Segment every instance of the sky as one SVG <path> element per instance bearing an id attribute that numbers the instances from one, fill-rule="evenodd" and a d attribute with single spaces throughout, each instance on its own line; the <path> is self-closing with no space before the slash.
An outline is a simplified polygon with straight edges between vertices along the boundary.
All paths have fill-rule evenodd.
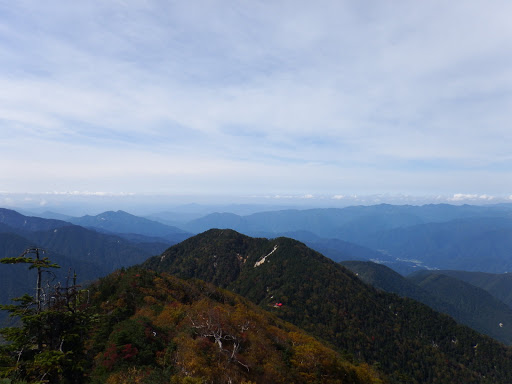
<path id="1" fill-rule="evenodd" d="M 454 201 L 499 199 L 512 202 L 512 30 L 510 1 L 342 1 L 224 0 L 170 1 L 130 0 L 46 1 L 0 0 L 0 204 L 9 194 L 184 196 L 270 196 L 343 200 L 346 196 L 371 195 L 446 196 Z"/>

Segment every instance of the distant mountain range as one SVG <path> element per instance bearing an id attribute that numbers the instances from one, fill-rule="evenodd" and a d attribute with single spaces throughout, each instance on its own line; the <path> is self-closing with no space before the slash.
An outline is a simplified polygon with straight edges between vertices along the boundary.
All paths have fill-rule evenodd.
<path id="1" fill-rule="evenodd" d="M 166 225 L 159 222 L 136 216 L 123 211 L 108 211 L 95 216 L 85 216 L 77 218 L 69 218 L 67 221 L 80 226 L 117 234 L 135 234 L 153 237 L 158 237 L 175 242 L 181 241 L 192 235 L 192 234 L 173 226 Z"/>
<path id="2" fill-rule="evenodd" d="M 230 228 L 244 232 L 257 232 L 279 233 L 302 230 L 311 232 L 323 238 L 358 238 L 365 234 L 428 223 L 438 223 L 467 218 L 498 217 L 506 217 L 511 218 L 512 206 L 471 206 L 467 205 L 459 206 L 443 204 L 418 206 L 381 204 L 372 206 L 355 206 L 344 208 L 334 208 L 299 210 L 288 210 L 261 212 L 245 216 L 241 216 L 230 213 L 214 213 L 192 221 L 183 226 L 191 232 L 199 233 L 214 227 Z"/>
<path id="3" fill-rule="evenodd" d="M 407 274 L 417 269 L 452 269 L 502 273 L 512 269 L 512 257 L 509 251 L 512 245 L 512 205 L 480 206 L 457 206 L 444 204 L 417 206 L 398 206 L 384 204 L 373 206 L 359 206 L 335 209 L 288 210 L 256 213 L 246 216 L 241 216 L 230 213 L 216 213 L 182 224 L 182 228 L 193 233 L 197 233 L 213 228 L 229 228 L 251 236 L 267 237 L 290 236 L 308 243 L 311 247 L 327 254 L 335 260 L 350 260 L 346 257 L 347 243 L 356 244 L 363 248 L 356 249 L 354 245 L 350 246 L 354 259 L 377 260 L 386 264 L 403 274 Z M 335 245 L 334 239 L 346 242 Z"/>
<path id="4" fill-rule="evenodd" d="M 117 234 L 128 240 L 143 243 L 177 243 L 195 234 L 214 228 L 228 228 L 252 236 L 272 238 L 283 236 L 299 240 L 336 261 L 349 260 L 370 260 L 383 263 L 404 275 L 419 269 L 447 269 L 498 273 L 502 273 L 512 269 L 512 257 L 509 251 L 512 245 L 512 204 L 482 206 L 437 204 L 419 206 L 382 204 L 373 206 L 298 210 L 294 209 L 253 213 L 243 216 L 227 212 L 212 213 L 192 220 L 178 212 L 175 216 L 171 213 L 152 214 L 152 220 L 132 215 L 123 211 L 109 211 L 98 215 L 75 218 L 48 213 L 48 217 L 65 218 L 69 222 L 109 234 Z M 200 214 L 199 206 L 194 214 Z"/>
<path id="5" fill-rule="evenodd" d="M 512 270 L 512 221 L 511 217 L 482 217 L 452 220 L 448 222 L 423 224 L 404 228 L 399 228 L 374 234 L 361 244 L 374 249 L 379 249 L 399 259 L 419 260 L 422 264 L 439 269 L 450 269 L 499 273 L 503 273 Z"/>
<path id="6" fill-rule="evenodd" d="M 141 262 L 153 255 L 158 254 L 176 242 L 160 238 L 152 239 L 142 236 L 128 236 L 103 233 L 59 220 L 25 216 L 11 210 L 0 209 L 0 258 L 18 256 L 28 247 L 36 246 L 45 249 L 45 254 L 62 267 L 56 271 L 56 279 L 65 279 L 70 268 L 78 273 L 79 282 L 91 281 L 107 274 L 119 268 L 136 264 Z M 34 288 L 32 282 L 33 271 L 28 271 L 20 266 L 1 266 L 0 273 L 2 289 L 0 289 L 0 303 L 7 303 L 10 298 L 18 296 L 25 292 L 32 292 Z"/>

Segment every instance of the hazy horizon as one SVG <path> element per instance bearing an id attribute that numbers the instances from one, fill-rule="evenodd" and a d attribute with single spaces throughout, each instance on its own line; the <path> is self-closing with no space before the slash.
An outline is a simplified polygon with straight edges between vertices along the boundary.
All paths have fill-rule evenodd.
<path id="1" fill-rule="evenodd" d="M 16 209 L 22 213 L 39 214 L 46 212 L 51 212 L 73 216 L 94 215 L 107 211 L 123 210 L 136 215 L 148 215 L 165 212 L 173 212 L 205 214 L 213 212 L 230 212 L 243 215 L 257 212 L 284 209 L 339 208 L 358 205 L 375 205 L 382 204 L 405 205 L 445 204 L 458 205 L 466 204 L 475 205 L 512 204 L 512 196 L 471 195 L 463 194 L 428 196 L 397 195 L 385 194 L 361 195 L 269 195 L 231 196 L 191 195 L 187 196 L 169 195 L 89 193 L 72 192 L 68 193 L 29 193 L 13 194 L 0 191 L 0 208 Z"/>

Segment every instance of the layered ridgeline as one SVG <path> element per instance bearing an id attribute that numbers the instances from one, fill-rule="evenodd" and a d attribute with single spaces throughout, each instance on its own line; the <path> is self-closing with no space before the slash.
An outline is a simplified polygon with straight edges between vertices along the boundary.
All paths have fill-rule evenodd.
<path id="1" fill-rule="evenodd" d="M 506 217 L 474 218 L 459 219 L 441 223 L 430 223 L 394 229 L 380 232 L 368 237 L 362 244 L 370 248 L 384 250 L 388 254 L 399 259 L 409 259 L 418 260 L 424 265 L 441 269 L 448 269 L 474 271 L 481 271 L 491 273 L 503 273 L 512 270 L 512 220 L 512 215 Z"/>
<path id="2" fill-rule="evenodd" d="M 62 267 L 55 271 L 58 280 L 65 280 L 70 268 L 77 273 L 80 282 L 90 281 L 111 272 L 120 267 L 133 265 L 141 262 L 153 255 L 161 253 L 172 243 L 155 240 L 151 243 L 147 239 L 137 240 L 129 240 L 117 235 L 101 233 L 62 221 L 26 216 L 12 210 L 0 209 L 0 258 L 19 256 L 28 247 L 39 247 L 45 250 L 45 254 Z M 8 268 L 0 268 L 0 304 L 7 304 L 11 298 L 21 295 L 26 292 L 33 293 L 34 286 L 31 282 L 29 271 L 20 266 L 12 266 Z M 0 325 L 5 318 L 0 312 Z M 52 276 L 46 274 L 45 278 L 52 280 Z"/>
<path id="3" fill-rule="evenodd" d="M 26 216 L 14 211 L 0 208 L 0 231 L 3 241 L 0 245 L 0 257 L 10 257 L 19 255 L 24 249 L 18 246 L 14 247 L 9 238 L 25 238 L 25 243 L 34 246 L 45 248 L 52 258 L 64 257 L 72 261 L 58 260 L 62 267 L 72 265 L 78 269 L 81 262 L 94 264 L 98 272 L 92 278 L 107 274 L 118 268 L 135 264 L 144 260 L 153 254 L 159 253 L 167 248 L 172 243 L 166 242 L 162 239 L 153 242 L 143 241 L 131 241 L 115 234 L 105 234 L 63 221 Z M 17 240 L 14 244 L 22 244 Z"/>
<path id="4" fill-rule="evenodd" d="M 93 216 L 88 215 L 81 217 L 77 217 L 69 218 L 67 221 L 80 226 L 110 233 L 123 234 L 134 234 L 164 239 L 173 243 L 179 242 L 193 235 L 173 226 L 165 225 L 165 224 L 130 214 L 124 211 L 118 211 L 109 211 Z"/>
<path id="5" fill-rule="evenodd" d="M 400 275 L 386 266 L 372 262 L 354 261 L 346 261 L 340 263 L 356 274 L 363 281 L 379 289 L 405 297 L 411 298 L 421 302 L 440 312 L 448 314 L 459 322 L 494 338 L 508 345 L 512 345 L 512 309 L 489 292 L 484 289 L 471 284 L 455 277 L 446 274 L 442 271 L 419 271 L 406 278 Z M 503 280 L 498 279 L 499 275 L 495 275 L 498 282 Z M 451 271 L 455 275 L 459 271 Z M 460 273 L 466 275 L 472 273 Z"/>
<path id="6" fill-rule="evenodd" d="M 170 248 L 160 256 L 151 258 L 143 265 L 147 268 L 187 278 L 199 278 L 242 295 L 264 308 L 331 344 L 339 351 L 347 352 L 359 361 L 375 364 L 388 375 L 388 380 L 393 383 L 460 382 L 469 383 L 485 383 L 512 382 L 512 353 L 507 347 L 466 327 L 418 302 L 380 291 L 363 283 L 354 274 L 338 264 L 294 240 L 283 238 L 271 240 L 246 237 L 231 230 L 210 230 Z"/>
<path id="7" fill-rule="evenodd" d="M 461 318 L 461 322 L 502 341 L 508 344 L 512 344 L 512 309 L 483 289 L 453 277 L 429 271 L 422 272 L 409 277 L 410 280 L 431 294 L 450 304 L 455 309 L 457 316 Z"/>
<path id="8" fill-rule="evenodd" d="M 241 232 L 255 234 L 276 234 L 294 231 L 307 231 L 324 238 L 338 238 L 350 241 L 365 242 L 369 234 L 429 223 L 439 223 L 459 220 L 481 218 L 511 218 L 512 210 L 512 205 L 481 206 L 437 204 L 432 204 L 420 206 L 380 204 L 369 206 L 352 206 L 344 208 L 323 208 L 300 210 L 288 210 L 260 212 L 244 216 L 228 213 L 214 213 L 191 221 L 183 226 L 191 232 L 200 232 L 212 228 L 231 228 Z"/>
<path id="9" fill-rule="evenodd" d="M 512 270 L 512 260 L 510 252 L 512 245 L 512 204 L 488 206 L 451 205 L 443 204 L 418 206 L 381 204 L 373 206 L 357 206 L 342 208 L 273 211 L 241 216 L 228 213 L 216 213 L 188 222 L 183 228 L 196 233 L 213 228 L 230 228 L 247 235 L 273 238 L 280 236 L 292 237 L 307 244 L 311 247 L 338 261 L 345 260 L 379 259 L 400 273 L 407 274 L 420 267 L 491 272 L 500 273 Z M 347 242 L 356 244 L 363 248 L 352 247 Z M 331 239 L 343 240 L 337 243 Z"/>
<path id="10" fill-rule="evenodd" d="M 473 272 L 450 270 L 441 270 L 436 272 L 459 279 L 478 287 L 482 288 L 507 305 L 512 308 L 512 273 L 504 273 L 498 274 L 478 272 Z"/>
<path id="11" fill-rule="evenodd" d="M 262 383 L 328 383 L 377 384 L 383 382 L 375 369 L 365 364 L 355 364 L 294 326 L 281 320 L 239 296 L 199 280 L 185 281 L 167 274 L 161 274 L 138 268 L 132 268 L 111 274 L 89 288 L 97 321 L 93 324 L 92 338 L 85 343 L 90 360 L 86 372 L 93 383 Z"/>

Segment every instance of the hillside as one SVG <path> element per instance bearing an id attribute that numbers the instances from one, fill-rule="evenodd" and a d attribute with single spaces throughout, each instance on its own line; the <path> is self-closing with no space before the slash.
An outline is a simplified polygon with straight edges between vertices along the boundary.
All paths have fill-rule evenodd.
<path id="1" fill-rule="evenodd" d="M 52 321 L 33 336 L 46 341 L 18 351 L 0 345 L 0 364 L 2 377 L 26 382 L 77 383 L 149 383 L 153 384 L 178 383 L 303 383 L 376 384 L 383 383 L 381 374 L 366 364 L 355 364 L 294 326 L 281 320 L 239 296 L 200 281 L 187 281 L 165 274 L 159 274 L 138 268 L 121 270 L 101 279 L 76 296 L 81 304 L 71 306 L 55 306 L 42 314 Z M 33 332 L 30 328 L 23 328 L 23 332 Z M 79 338 L 73 332 L 81 332 Z"/>
<path id="2" fill-rule="evenodd" d="M 512 381 L 511 351 L 503 345 L 468 328 L 418 302 L 379 291 L 363 283 L 347 269 L 296 241 L 284 237 L 272 240 L 251 238 L 229 230 L 210 230 L 172 247 L 160 256 L 149 259 L 143 266 L 157 271 L 170 273 L 185 278 L 199 278 L 240 294 L 285 320 L 289 321 L 333 345 L 339 350 L 352 354 L 355 359 L 378 365 L 393 383 L 461 382 L 468 383 L 491 383 Z"/>
<path id="3" fill-rule="evenodd" d="M 280 320 L 238 296 L 200 281 L 185 281 L 166 274 L 161 275 L 138 269 L 132 269 L 124 273 L 116 273 L 100 281 L 92 290 L 95 303 L 103 315 L 102 321 L 96 330 L 95 344 L 92 350 L 96 356 L 94 374 L 99 379 L 117 377 L 119 381 L 128 374 L 126 367 L 134 367 L 129 379 L 134 380 L 133 375 L 141 377 L 155 377 L 152 383 L 167 382 L 166 373 L 176 382 L 208 382 L 223 383 L 249 381 L 257 383 L 316 383 L 380 383 L 376 373 L 366 365 L 357 366 L 345 360 L 338 354 L 295 327 Z M 127 363 L 121 357 L 113 362 L 109 354 L 113 347 L 120 350 L 127 344 L 138 349 L 140 353 Z"/>
<path id="4" fill-rule="evenodd" d="M 423 271 L 410 275 L 408 279 L 416 284 L 423 289 L 450 305 L 453 312 L 453 316 L 462 322 L 481 332 L 485 333 L 507 344 L 512 344 L 512 309 L 481 288 L 475 286 L 453 277 L 445 275 L 436 271 Z"/>
<path id="5" fill-rule="evenodd" d="M 512 310 L 502 302 L 493 297 L 489 293 L 482 289 L 469 284 L 455 278 L 443 275 L 438 271 L 423 271 L 415 273 L 408 278 L 403 277 L 386 266 L 370 262 L 352 261 L 340 262 L 356 274 L 366 283 L 390 293 L 395 293 L 402 297 L 408 297 L 421 302 L 438 311 L 449 315 L 459 322 L 508 345 L 512 344 L 512 327 L 508 326 L 512 318 Z"/>
<path id="6" fill-rule="evenodd" d="M 91 281 L 112 272 L 116 269 L 140 263 L 152 255 L 159 254 L 168 247 L 169 243 L 130 241 L 114 235 L 100 233 L 59 220 L 50 220 L 25 216 L 11 210 L 0 210 L 1 217 L 3 221 L 0 225 L 0 258 L 19 256 L 26 248 L 35 246 L 45 248 L 45 254 L 62 267 L 55 271 L 57 279 L 65 279 L 71 269 L 77 272 L 80 283 Z M 12 266 L 13 269 L 0 271 L 1 284 L 0 295 L 0 304 L 6 304 L 10 298 L 19 296 L 25 292 L 31 292 L 34 288 L 32 284 L 28 284 L 30 272 L 25 269 Z M 5 320 L 5 316 L 0 312 L 0 324 Z M 52 280 L 52 276 L 46 276 Z"/>
<path id="7" fill-rule="evenodd" d="M 481 288 L 493 295 L 494 297 L 503 302 L 512 308 L 512 273 L 504 273 L 498 274 L 479 272 L 458 271 L 452 270 L 442 270 L 438 272 L 448 276 L 451 276 Z"/>
<path id="8" fill-rule="evenodd" d="M 437 305 L 441 306 L 444 304 L 412 281 L 404 277 L 390 268 L 384 265 L 372 262 L 364 261 L 341 261 L 340 264 L 344 266 L 357 275 L 364 282 L 373 286 L 378 289 L 391 293 L 394 293 L 402 297 L 407 297 L 424 303 L 442 312 L 440 308 L 436 308 Z"/>

